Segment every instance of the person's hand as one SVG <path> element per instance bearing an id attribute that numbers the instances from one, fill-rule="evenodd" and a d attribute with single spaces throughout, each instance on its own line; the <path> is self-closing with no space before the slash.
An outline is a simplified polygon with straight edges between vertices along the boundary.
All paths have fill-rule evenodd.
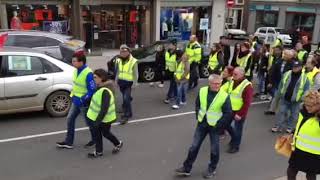
<path id="1" fill-rule="evenodd" d="M 241 116 L 240 116 L 236 114 L 234 117 L 234 118 L 236 121 L 240 121 L 242 119 Z"/>

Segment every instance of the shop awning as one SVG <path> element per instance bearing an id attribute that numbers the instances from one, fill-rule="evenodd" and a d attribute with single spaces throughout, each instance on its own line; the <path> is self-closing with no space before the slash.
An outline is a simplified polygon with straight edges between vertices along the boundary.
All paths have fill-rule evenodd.
<path id="1" fill-rule="evenodd" d="M 161 7 L 195 7 L 208 6 L 212 6 L 212 0 L 161 0 Z"/>

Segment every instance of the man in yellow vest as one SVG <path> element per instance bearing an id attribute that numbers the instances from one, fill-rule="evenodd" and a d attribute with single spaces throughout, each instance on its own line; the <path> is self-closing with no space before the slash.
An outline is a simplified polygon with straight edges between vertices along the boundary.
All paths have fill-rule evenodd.
<path id="1" fill-rule="evenodd" d="M 222 71 L 224 67 L 224 54 L 223 54 L 221 45 L 218 43 L 214 43 L 212 46 L 210 56 L 209 54 L 209 59 L 208 64 L 209 68 L 208 69 L 210 74 L 221 74 Z"/>
<path id="2" fill-rule="evenodd" d="M 167 104 L 171 102 L 169 101 L 177 96 L 177 85 L 175 81 L 174 72 L 176 71 L 177 59 L 177 46 L 176 41 L 172 40 L 170 44 L 168 49 L 165 55 L 166 68 L 166 72 L 168 76 L 170 81 L 170 85 L 168 91 L 166 99 L 163 102 Z"/>
<path id="3" fill-rule="evenodd" d="M 304 65 L 306 62 L 309 55 L 307 51 L 303 49 L 303 46 L 301 42 L 298 42 L 296 45 L 297 59 Z"/>
<path id="4" fill-rule="evenodd" d="M 216 169 L 219 161 L 219 157 L 220 152 L 219 147 L 219 131 L 225 128 L 229 124 L 232 117 L 232 111 L 230 99 L 228 94 L 224 91 L 220 89 L 222 82 L 222 77 L 215 74 L 209 75 L 209 85 L 201 88 L 198 95 L 196 102 L 196 117 L 198 121 L 197 126 L 194 137 L 193 142 L 189 150 L 187 158 L 184 162 L 182 167 L 175 170 L 176 174 L 180 176 L 190 176 L 191 172 L 192 166 L 197 157 L 200 147 L 206 136 L 209 134 L 211 147 L 210 160 L 208 168 L 203 175 L 204 178 L 212 178 L 216 172 Z"/>
<path id="5" fill-rule="evenodd" d="M 241 44 L 240 48 L 240 52 L 238 56 L 236 61 L 238 66 L 242 67 L 245 71 L 245 76 L 250 82 L 251 80 L 253 75 L 252 70 L 253 59 L 252 55 L 250 51 L 250 44 L 249 42 L 245 42 Z"/>
<path id="6" fill-rule="evenodd" d="M 240 67 L 236 67 L 233 72 L 233 80 L 228 82 L 224 84 L 221 88 L 230 95 L 231 103 L 233 112 L 233 116 L 234 128 L 230 124 L 226 129 L 229 133 L 231 137 L 230 146 L 227 153 L 237 153 L 240 147 L 242 136 L 243 128 L 247 114 L 253 98 L 253 88 L 251 83 L 245 77 L 245 70 Z"/>
<path id="7" fill-rule="evenodd" d="M 113 93 L 108 87 L 107 89 L 108 83 L 107 85 L 108 76 L 106 71 L 102 69 L 98 69 L 94 71 L 94 79 L 98 88 L 92 97 L 87 115 L 88 118 L 92 121 L 96 137 L 95 141 L 96 143 L 96 148 L 94 152 L 88 154 L 88 158 L 95 158 L 103 156 L 103 136 L 109 140 L 114 146 L 112 153 L 118 153 L 123 146 L 123 142 L 118 140 L 111 132 L 111 124 L 116 121 L 116 117 L 115 98 Z"/>
<path id="8" fill-rule="evenodd" d="M 76 119 L 80 113 L 82 114 L 84 119 L 85 119 L 86 123 L 89 127 L 91 135 L 91 141 L 84 146 L 89 148 L 95 144 L 94 140 L 95 136 L 92 124 L 90 120 L 88 119 L 86 115 L 91 98 L 96 88 L 96 85 L 94 80 L 92 71 L 86 64 L 86 58 L 83 51 L 75 53 L 72 59 L 72 64 L 76 69 L 73 76 L 73 88 L 71 93 L 72 103 L 69 113 L 67 117 L 67 134 L 65 140 L 62 142 L 57 142 L 57 147 L 61 148 L 72 149 L 73 147 L 75 128 L 75 123 Z"/>
<path id="9" fill-rule="evenodd" d="M 187 55 L 189 60 L 190 66 L 190 73 L 189 86 L 189 90 L 194 88 L 197 87 L 198 83 L 199 75 L 199 65 L 201 61 L 202 57 L 202 50 L 201 46 L 197 40 L 197 39 L 196 35 L 191 35 L 190 37 L 190 41 L 187 46 L 185 52 Z"/>
<path id="10" fill-rule="evenodd" d="M 131 54 L 131 49 L 126 45 L 121 45 L 120 48 L 120 54 L 116 61 L 116 80 L 117 82 L 123 97 L 123 102 L 122 106 L 124 114 L 121 118 L 120 124 L 126 124 L 128 120 L 128 119 L 132 117 L 132 111 L 131 100 L 132 102 L 131 92 L 132 86 L 135 87 L 137 86 L 138 76 L 139 76 L 138 69 L 138 64 L 137 59 L 134 58 Z"/>
<path id="11" fill-rule="evenodd" d="M 285 127 L 287 133 L 292 133 L 294 127 L 298 118 L 299 108 L 301 103 L 303 99 L 304 94 L 309 90 L 309 84 L 310 84 L 304 71 L 302 71 L 302 63 L 298 61 L 295 61 L 291 70 L 285 73 L 282 78 L 278 89 L 277 94 L 280 100 L 279 105 L 279 112 L 277 113 L 275 126 L 270 130 L 273 132 L 281 132 Z M 287 117 L 287 113 L 290 113 L 288 119 Z"/>
<path id="12" fill-rule="evenodd" d="M 310 90 L 319 90 L 320 88 L 320 70 L 315 66 L 317 66 L 317 62 L 313 55 L 308 57 L 310 58 L 308 58 L 305 66 L 305 70 L 307 74 L 307 77 L 310 83 Z"/>

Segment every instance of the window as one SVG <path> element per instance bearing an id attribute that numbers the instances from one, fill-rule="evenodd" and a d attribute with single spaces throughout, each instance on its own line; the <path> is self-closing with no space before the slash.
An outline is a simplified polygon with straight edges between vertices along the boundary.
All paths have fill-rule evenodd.
<path id="1" fill-rule="evenodd" d="M 256 11 L 256 20 L 255 24 L 256 28 L 263 27 L 276 27 L 278 23 L 278 11 L 262 11 L 258 10 L 260 11 Z"/>
<path id="2" fill-rule="evenodd" d="M 46 36 L 46 46 L 59 46 L 59 45 L 61 42 L 57 40 L 52 38 L 47 38 Z"/>
<path id="3" fill-rule="evenodd" d="M 244 4 L 244 0 L 236 0 L 236 4 L 239 5 L 243 5 Z"/>
<path id="4" fill-rule="evenodd" d="M 59 67 L 48 61 L 44 59 L 41 59 L 41 60 L 43 64 L 44 69 L 44 73 L 49 73 L 62 72 L 62 71 Z"/>
<path id="5" fill-rule="evenodd" d="M 266 33 L 266 29 L 263 29 L 263 28 L 259 30 L 259 33 L 264 33 L 265 34 Z"/>
<path id="6" fill-rule="evenodd" d="M 8 39 L 5 45 L 7 46 L 11 46 L 26 47 L 31 48 L 33 47 L 35 43 L 34 43 L 35 41 L 32 36 L 22 35 L 10 35 L 9 34 Z M 36 45 L 38 43 L 37 41 Z"/>
<path id="7" fill-rule="evenodd" d="M 4 63 L 2 59 L 3 59 L 1 55 L 0 57 L 0 78 L 3 77 L 4 68 L 3 70 L 2 66 L 3 68 L 3 63 Z"/>
<path id="8" fill-rule="evenodd" d="M 18 76 L 22 76 L 39 74 L 43 74 L 44 72 L 43 64 L 42 63 L 40 58 L 28 56 L 7 56 L 7 76 L 11 77 Z"/>
<path id="9" fill-rule="evenodd" d="M 271 29 L 268 29 L 268 33 L 273 34 L 275 34 L 275 31 Z"/>

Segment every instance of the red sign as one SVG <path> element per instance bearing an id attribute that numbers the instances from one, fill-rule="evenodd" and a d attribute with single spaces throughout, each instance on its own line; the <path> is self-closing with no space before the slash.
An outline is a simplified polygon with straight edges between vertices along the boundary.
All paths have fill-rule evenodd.
<path id="1" fill-rule="evenodd" d="M 5 33 L 0 33 L 0 48 L 2 48 L 6 42 L 8 37 L 8 33 L 4 32 Z"/>
<path id="2" fill-rule="evenodd" d="M 227 0 L 227 7 L 229 8 L 233 7 L 235 3 L 234 0 Z"/>

